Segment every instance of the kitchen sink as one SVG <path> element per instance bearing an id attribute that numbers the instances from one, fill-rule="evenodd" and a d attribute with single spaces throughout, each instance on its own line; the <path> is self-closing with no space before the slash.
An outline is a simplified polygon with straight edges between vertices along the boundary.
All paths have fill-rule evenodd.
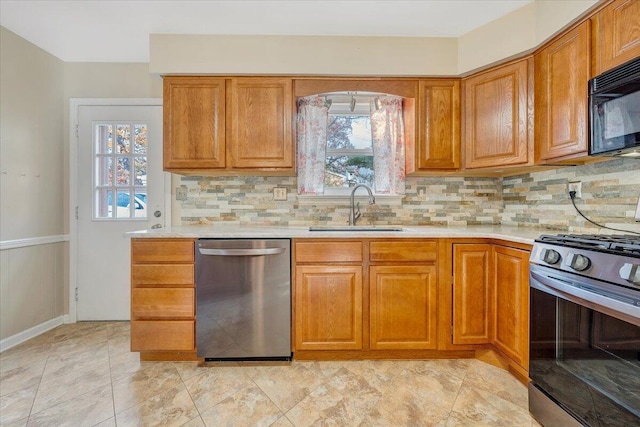
<path id="1" fill-rule="evenodd" d="M 403 231 L 403 227 L 399 226 L 376 226 L 372 225 L 368 226 L 347 226 L 313 226 L 309 227 L 309 231 L 320 231 L 325 232 L 329 231 L 342 232 L 394 232 Z"/>

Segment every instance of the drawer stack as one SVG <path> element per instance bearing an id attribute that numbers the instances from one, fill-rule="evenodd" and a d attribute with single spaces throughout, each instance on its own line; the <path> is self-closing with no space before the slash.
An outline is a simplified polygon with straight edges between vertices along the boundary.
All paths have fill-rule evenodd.
<path id="1" fill-rule="evenodd" d="M 132 239 L 131 290 L 131 351 L 141 352 L 141 360 L 162 360 L 162 355 L 157 352 L 170 352 L 175 361 L 175 352 L 185 352 L 195 355 L 195 284 L 194 261 L 194 239 Z"/>

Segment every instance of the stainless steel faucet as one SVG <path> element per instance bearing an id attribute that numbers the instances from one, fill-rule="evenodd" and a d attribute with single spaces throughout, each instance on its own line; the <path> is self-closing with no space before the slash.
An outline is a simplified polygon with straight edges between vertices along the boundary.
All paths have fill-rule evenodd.
<path id="1" fill-rule="evenodd" d="M 365 184 L 357 184 L 351 192 L 350 201 L 350 205 L 349 226 L 355 226 L 356 222 L 361 216 L 360 208 L 359 203 L 355 204 L 355 194 L 356 190 L 360 187 L 364 187 L 369 194 L 369 204 L 375 204 L 375 198 L 372 191 L 370 187 Z"/>

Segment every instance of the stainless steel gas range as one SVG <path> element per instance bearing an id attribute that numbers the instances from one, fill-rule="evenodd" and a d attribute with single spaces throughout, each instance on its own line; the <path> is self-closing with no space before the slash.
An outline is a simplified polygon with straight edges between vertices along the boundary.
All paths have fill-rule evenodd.
<path id="1" fill-rule="evenodd" d="M 532 415 L 545 427 L 581 425 L 592 426 L 640 426 L 640 235 L 543 235 L 535 242 L 530 259 L 530 364 L 529 405 Z"/>

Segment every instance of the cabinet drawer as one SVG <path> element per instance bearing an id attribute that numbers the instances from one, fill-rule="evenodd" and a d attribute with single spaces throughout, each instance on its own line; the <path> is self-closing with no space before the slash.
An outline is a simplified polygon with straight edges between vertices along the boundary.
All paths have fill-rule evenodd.
<path id="1" fill-rule="evenodd" d="M 300 263 L 307 262 L 362 262 L 363 258 L 362 241 L 323 241 L 321 242 L 295 242 L 295 252 L 296 262 Z"/>
<path id="2" fill-rule="evenodd" d="M 185 318 L 192 319 L 194 316 L 194 288 L 136 288 L 132 290 L 131 298 L 132 318 Z"/>
<path id="3" fill-rule="evenodd" d="M 194 262 L 194 240 L 164 239 L 160 240 L 152 239 L 133 239 L 131 249 L 132 263 L 160 262 Z"/>
<path id="4" fill-rule="evenodd" d="M 194 264 L 143 264 L 141 265 L 132 265 L 131 269 L 132 281 L 132 286 L 143 285 L 194 285 Z"/>
<path id="5" fill-rule="evenodd" d="M 137 352 L 142 351 L 191 351 L 195 349 L 194 332 L 194 321 L 170 321 L 162 320 L 156 321 L 151 320 L 147 321 L 131 321 L 131 351 Z"/>
<path id="6" fill-rule="evenodd" d="M 370 244 L 370 261 L 435 261 L 437 257 L 437 242 L 433 240 L 425 240 L 421 241 L 372 241 Z"/>

